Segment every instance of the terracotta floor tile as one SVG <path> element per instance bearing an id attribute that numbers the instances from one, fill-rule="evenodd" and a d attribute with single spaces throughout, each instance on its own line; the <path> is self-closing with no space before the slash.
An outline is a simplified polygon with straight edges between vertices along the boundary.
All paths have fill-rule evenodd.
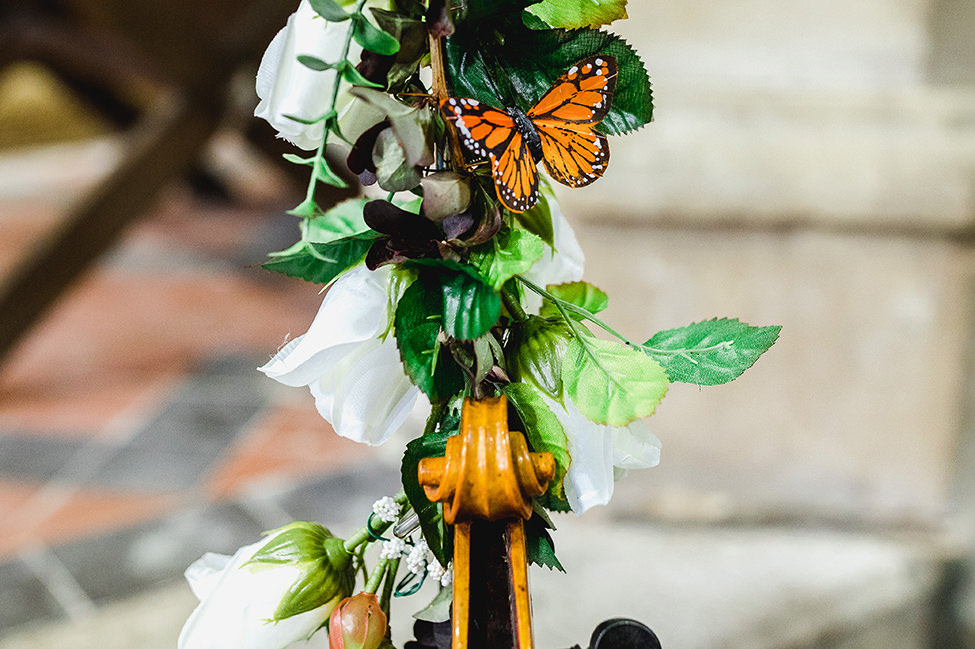
<path id="1" fill-rule="evenodd" d="M 338 436 L 320 416 L 309 398 L 307 404 L 279 406 L 256 423 L 251 433 L 236 447 L 215 472 L 209 484 L 212 492 L 218 498 L 226 497 L 238 491 L 249 482 L 275 477 L 301 478 L 350 466 L 370 457 L 369 449 L 363 445 Z"/>
<path id="2" fill-rule="evenodd" d="M 18 547 L 39 543 L 54 546 L 82 537 L 100 535 L 119 528 L 131 526 L 160 516 L 179 505 L 179 497 L 174 494 L 161 494 L 143 495 L 104 490 L 85 490 L 69 495 L 61 505 L 39 520 L 12 530 L 3 530 L 7 540 L 6 547 L 8 552 Z M 5 548 L 0 539 L 0 555 Z"/>

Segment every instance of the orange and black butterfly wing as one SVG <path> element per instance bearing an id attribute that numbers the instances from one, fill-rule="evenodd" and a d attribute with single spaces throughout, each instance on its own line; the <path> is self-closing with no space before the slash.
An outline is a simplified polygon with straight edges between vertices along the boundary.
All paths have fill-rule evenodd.
<path id="1" fill-rule="evenodd" d="M 608 138 L 593 129 L 609 112 L 617 77 L 617 66 L 614 57 L 597 55 L 580 61 L 565 72 L 527 114 L 537 129 L 541 142 L 543 160 L 547 171 L 556 180 L 573 188 L 588 185 L 603 174 L 609 162 Z"/>
<path id="2" fill-rule="evenodd" d="M 472 99 L 460 98 L 449 98 L 441 101 L 441 110 L 449 121 L 453 121 L 463 145 L 474 154 L 490 160 L 498 197 L 507 209 L 514 212 L 524 212 L 536 203 L 539 179 L 535 163 L 521 133 L 517 129 L 511 116 L 507 113 Z"/>

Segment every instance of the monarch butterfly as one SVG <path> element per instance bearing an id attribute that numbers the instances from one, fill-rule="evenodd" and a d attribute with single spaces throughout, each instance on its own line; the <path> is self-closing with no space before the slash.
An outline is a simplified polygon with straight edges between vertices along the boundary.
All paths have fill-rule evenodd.
<path id="1" fill-rule="evenodd" d="M 504 206 L 512 212 L 523 212 L 537 203 L 539 178 L 536 165 L 541 160 L 550 176 L 571 188 L 589 185 L 603 174 L 609 161 L 608 140 L 593 129 L 608 113 L 617 78 L 617 66 L 614 57 L 596 55 L 578 62 L 561 75 L 551 87 L 527 113 L 513 106 L 503 110 L 486 105 L 475 99 L 450 97 L 441 101 L 441 111 L 456 127 L 466 148 L 475 154 L 490 160 L 498 197 Z"/>

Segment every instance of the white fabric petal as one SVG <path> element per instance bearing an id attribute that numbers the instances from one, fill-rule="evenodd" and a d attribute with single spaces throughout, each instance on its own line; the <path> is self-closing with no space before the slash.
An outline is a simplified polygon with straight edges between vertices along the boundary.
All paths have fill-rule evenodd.
<path id="1" fill-rule="evenodd" d="M 299 55 L 310 55 L 329 63 L 336 63 L 341 56 L 348 27 L 345 23 L 328 23 L 315 12 L 308 0 L 302 0 L 296 12 L 289 17 L 286 27 L 273 39 L 262 59 L 257 78 L 256 89 L 260 101 L 255 109 L 255 116 L 265 119 L 279 131 L 279 135 L 305 150 L 317 149 L 324 134 L 324 123 L 306 124 L 285 117 L 290 115 L 306 119 L 317 119 L 327 112 L 331 98 L 331 92 L 336 76 L 334 70 L 316 71 L 303 65 L 296 60 Z"/>
<path id="2" fill-rule="evenodd" d="M 626 470 L 652 467 L 659 463 L 661 443 L 644 422 L 638 419 L 625 427 L 615 427 L 596 424 L 583 416 L 567 397 L 564 406 L 542 394 L 543 398 L 562 425 L 567 438 L 569 453 L 571 459 L 564 483 L 566 498 L 575 513 L 580 514 L 594 506 L 608 504 L 614 492 L 614 481 L 626 475 Z"/>
<path id="3" fill-rule="evenodd" d="M 611 433 L 613 440 L 613 465 L 623 470 L 646 468 L 657 466 L 660 460 L 661 441 L 650 431 L 648 427 L 641 419 L 633 422 L 624 428 L 612 428 Z"/>
<path id="4" fill-rule="evenodd" d="M 409 380 L 404 371 L 394 339 L 390 336 L 383 342 L 372 340 L 362 344 L 319 380 L 311 383 L 309 387 L 316 400 L 316 406 L 324 418 L 331 423 L 338 435 L 370 445 L 378 445 L 386 441 L 403 423 L 410 412 L 420 392 Z"/>
<path id="5" fill-rule="evenodd" d="M 272 378 L 288 386 L 308 385 L 331 370 L 359 344 L 378 337 L 388 326 L 388 303 L 387 288 L 390 271 L 388 266 L 373 272 L 360 265 L 338 278 L 326 295 L 317 315 L 307 333 L 295 339 L 279 351 L 270 362 L 258 369 Z"/>
<path id="6" fill-rule="evenodd" d="M 541 259 L 532 266 L 524 275 L 527 279 L 543 288 L 547 285 L 578 281 L 583 277 L 585 259 L 583 251 L 570 224 L 561 211 L 553 193 L 547 189 L 542 189 L 543 193 L 547 196 L 552 218 L 554 248 L 547 246 Z M 537 313 L 541 305 L 541 298 L 528 290 L 525 305 L 528 311 Z"/>
<path id="7" fill-rule="evenodd" d="M 332 602 L 314 610 L 290 617 L 275 623 L 267 622 L 300 572 L 292 566 L 254 567 L 242 567 L 267 540 L 241 548 L 231 557 L 207 554 L 188 568 L 186 575 L 195 594 L 206 593 L 183 627 L 178 640 L 178 649 L 283 649 L 295 643 L 304 641 L 315 632 L 327 618 L 333 607 Z"/>

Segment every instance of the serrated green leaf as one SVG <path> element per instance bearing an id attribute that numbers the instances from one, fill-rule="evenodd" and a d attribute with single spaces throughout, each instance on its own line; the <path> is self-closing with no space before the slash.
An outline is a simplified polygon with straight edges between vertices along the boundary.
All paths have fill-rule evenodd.
<path id="1" fill-rule="evenodd" d="M 398 302 L 394 321 L 396 340 L 405 371 L 413 383 L 427 395 L 431 402 L 442 402 L 463 389 L 464 379 L 458 367 L 453 363 L 447 350 L 441 348 L 438 338 L 441 330 L 443 297 L 439 286 L 429 281 L 418 280 L 408 287 Z"/>
<path id="2" fill-rule="evenodd" d="M 339 22 L 350 19 L 352 15 L 348 13 L 334 0 L 310 0 L 310 4 L 317 14 L 328 21 L 333 22 Z"/>
<path id="3" fill-rule="evenodd" d="M 627 18 L 626 5 L 628 0 L 542 0 L 537 4 L 531 6 L 526 10 L 540 18 L 551 27 L 558 28 L 575 29 L 585 27 L 597 27 L 611 23 L 616 20 Z"/>
<path id="4" fill-rule="evenodd" d="M 280 253 L 272 253 L 271 259 L 263 264 L 265 269 L 324 285 L 328 284 L 344 271 L 361 262 L 371 245 L 380 235 L 374 232 L 368 232 L 323 243 L 303 241 Z"/>
<path id="5" fill-rule="evenodd" d="M 530 269 L 544 255 L 545 245 L 541 238 L 525 230 L 513 229 L 494 237 L 488 242 L 476 248 L 470 256 L 470 261 L 496 290 L 500 290 L 509 279 Z"/>
<path id="6" fill-rule="evenodd" d="M 451 554 L 446 526 L 443 520 L 442 506 L 429 500 L 418 480 L 418 469 L 420 460 L 427 457 L 443 456 L 446 450 L 447 432 L 424 435 L 408 443 L 401 464 L 401 479 L 405 493 L 410 504 L 419 519 L 422 533 L 431 551 L 443 567 L 448 564 Z"/>
<path id="7" fill-rule="evenodd" d="M 525 523 L 526 551 L 529 563 L 565 572 L 555 553 L 554 543 L 548 531 L 549 525 L 536 511 L 531 518 Z"/>
<path id="8" fill-rule="evenodd" d="M 658 332 L 644 344 L 644 352 L 662 365 L 672 381 L 708 385 L 718 385 L 732 381 L 755 363 L 760 356 L 772 346 L 778 337 L 781 326 L 756 327 L 734 319 L 720 318 L 697 323 L 684 327 Z"/>
<path id="9" fill-rule="evenodd" d="M 497 292 L 482 278 L 473 276 L 466 272 L 458 272 L 443 278 L 443 328 L 448 335 L 459 340 L 471 340 L 483 336 L 497 323 L 501 309 L 501 301 Z"/>
<path id="10" fill-rule="evenodd" d="M 547 493 L 556 498 L 563 498 L 564 478 L 571 461 L 568 449 L 568 442 L 564 430 L 559 421 L 536 390 L 527 384 L 514 382 L 503 386 L 502 391 L 514 407 L 525 427 L 525 434 L 533 450 L 537 452 L 551 452 L 556 461 L 556 474 L 547 489 Z"/>
<path id="11" fill-rule="evenodd" d="M 395 37 L 373 25 L 361 14 L 353 14 L 352 38 L 364 49 L 382 55 L 392 55 L 398 53 L 400 45 Z"/>
<path id="12" fill-rule="evenodd" d="M 668 376 L 658 363 L 644 354 L 618 343 L 594 338 L 577 338 L 570 342 L 563 361 L 562 376 L 564 389 L 580 413 L 595 423 L 619 427 L 624 426 L 637 419 L 651 415 L 668 390 Z"/>
<path id="13" fill-rule="evenodd" d="M 546 286 L 547 291 L 557 298 L 583 308 L 593 314 L 600 312 L 608 306 L 609 296 L 596 286 L 583 281 L 579 281 Z M 545 317 L 559 317 L 561 313 L 552 301 L 545 299 L 538 314 Z M 570 317 L 578 320 L 582 317 L 573 312 L 569 312 Z"/>
<path id="14" fill-rule="evenodd" d="M 502 42 L 478 40 L 477 35 L 456 35 L 446 41 L 446 61 L 455 96 L 474 98 L 496 107 L 516 106 L 526 112 L 545 93 L 554 81 L 574 63 L 590 56 L 603 55 L 615 57 L 618 69 L 617 85 L 608 114 L 596 128 L 603 133 L 620 135 L 639 128 L 652 120 L 653 110 L 651 85 L 644 64 L 633 48 L 617 35 L 594 29 L 532 31 L 518 22 L 510 27 Z"/>
<path id="15" fill-rule="evenodd" d="M 368 227 L 363 220 L 363 208 L 368 199 L 364 198 L 352 198 L 338 203 L 323 214 L 319 213 L 304 222 L 302 238 L 306 241 L 316 243 L 326 243 L 367 231 Z"/>

